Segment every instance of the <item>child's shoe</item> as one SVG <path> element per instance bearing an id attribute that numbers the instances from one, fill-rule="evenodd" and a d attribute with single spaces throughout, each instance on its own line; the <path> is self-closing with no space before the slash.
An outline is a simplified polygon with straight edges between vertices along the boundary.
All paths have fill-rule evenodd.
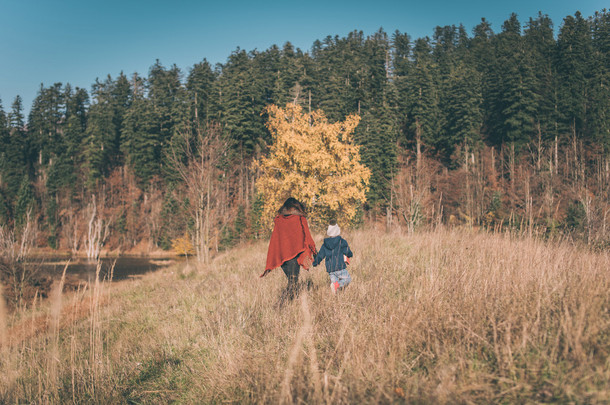
<path id="1" fill-rule="evenodd" d="M 334 282 L 332 283 L 331 284 L 331 290 L 333 294 L 337 294 L 336 293 L 339 288 L 340 287 L 339 282 Z"/>

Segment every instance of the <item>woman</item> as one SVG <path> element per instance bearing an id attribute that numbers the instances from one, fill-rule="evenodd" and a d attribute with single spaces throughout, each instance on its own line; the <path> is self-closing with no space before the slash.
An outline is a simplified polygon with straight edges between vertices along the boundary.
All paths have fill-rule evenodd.
<path id="1" fill-rule="evenodd" d="M 283 204 L 274 220 L 274 226 L 268 250 L 265 270 L 261 276 L 262 277 L 277 267 L 281 266 L 288 279 L 286 292 L 289 299 L 293 299 L 297 290 L 298 279 L 300 266 L 308 270 L 317 252 L 313 239 L 310 233 L 303 204 L 294 198 L 290 197 Z"/>

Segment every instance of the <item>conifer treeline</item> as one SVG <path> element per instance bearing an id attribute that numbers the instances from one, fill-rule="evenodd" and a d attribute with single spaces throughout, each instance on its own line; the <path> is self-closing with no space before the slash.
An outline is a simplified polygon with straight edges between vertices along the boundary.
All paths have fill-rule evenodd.
<path id="1" fill-rule="evenodd" d="M 484 18 L 469 34 L 463 26 L 435 27 L 432 37 L 413 39 L 406 33 L 379 31 L 367 37 L 360 31 L 315 41 L 310 51 L 295 49 L 289 42 L 263 51 L 234 50 L 225 63 L 214 66 L 204 60 L 184 72 L 175 65 L 168 68 L 157 61 L 145 77 L 136 74 L 95 81 L 90 92 L 59 83 L 40 89 L 26 120 L 20 96 L 6 112 L 0 107 L 0 224 L 19 227 L 30 208 L 52 248 L 68 242 L 68 224 L 90 205 L 92 195 L 103 195 L 102 208 L 112 220 L 113 245 L 133 246 L 147 238 L 154 245 L 166 247 L 191 226 L 184 213 L 189 202 L 180 190 L 180 181 L 167 162 L 169 147 L 192 128 L 217 125 L 231 144 L 231 153 L 224 159 L 226 216 L 234 223 L 221 234 L 230 239 L 230 230 L 242 237 L 249 222 L 257 222 L 249 214 L 257 203 L 250 161 L 265 153 L 270 139 L 262 112 L 268 104 L 298 103 L 306 109 L 322 109 L 332 122 L 357 112 L 363 118 L 355 133 L 364 163 L 373 171 L 366 210 L 371 213 L 404 212 L 397 190 L 405 163 L 428 155 L 438 162 L 437 173 L 461 170 L 491 151 L 495 171 L 507 158 L 513 165 L 506 175 L 500 166 L 498 178 L 514 188 L 514 164 L 533 155 L 533 146 L 548 152 L 549 164 L 559 164 L 558 151 L 577 145 L 604 158 L 610 145 L 610 14 L 605 10 L 585 19 L 580 13 L 565 18 L 555 37 L 551 19 L 542 13 L 522 25 L 513 13 L 496 33 Z M 500 186 L 481 206 L 477 221 L 482 222 L 500 194 L 509 199 L 511 194 Z M 423 175 L 416 171 L 412 179 L 414 186 Z"/>

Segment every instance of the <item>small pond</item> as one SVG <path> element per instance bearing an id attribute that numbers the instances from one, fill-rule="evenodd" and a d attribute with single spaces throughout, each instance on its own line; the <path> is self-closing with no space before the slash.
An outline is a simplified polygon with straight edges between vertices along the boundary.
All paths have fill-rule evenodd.
<path id="1" fill-rule="evenodd" d="M 112 281 L 118 281 L 136 277 L 143 274 L 157 270 L 175 263 L 176 259 L 165 259 L 133 257 L 119 257 L 121 258 L 104 259 L 100 259 L 100 280 L 108 279 L 112 270 Z M 89 282 L 95 281 L 98 262 L 84 259 L 74 259 L 70 261 L 63 259 L 46 259 L 41 263 L 41 268 L 44 272 L 54 276 L 60 277 L 67 263 L 68 265 L 67 274 L 75 276 L 84 281 Z"/>

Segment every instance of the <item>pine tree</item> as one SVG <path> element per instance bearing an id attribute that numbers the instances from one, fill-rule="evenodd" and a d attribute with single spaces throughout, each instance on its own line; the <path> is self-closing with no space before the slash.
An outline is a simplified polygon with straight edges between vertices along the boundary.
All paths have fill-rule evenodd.
<path id="1" fill-rule="evenodd" d="M 464 64 L 457 67 L 451 78 L 450 86 L 448 90 L 448 97 L 451 101 L 447 106 L 447 127 L 446 131 L 447 137 L 445 141 L 446 147 L 445 151 L 445 156 L 451 156 L 457 146 L 463 145 L 466 150 L 473 150 L 477 148 L 482 141 L 481 132 L 483 121 L 483 117 L 481 108 L 483 97 L 482 99 L 481 79 L 480 74 L 471 66 Z"/>
<path id="2" fill-rule="evenodd" d="M 306 70 L 304 66 L 304 59 L 305 57 L 300 49 L 295 50 L 293 45 L 289 42 L 286 42 L 281 51 L 280 62 L 274 87 L 273 103 L 277 105 L 284 105 L 289 102 L 296 102 L 303 106 L 307 106 L 311 89 L 306 76 Z"/>
<path id="3" fill-rule="evenodd" d="M 409 136 L 409 122 L 410 100 L 408 96 L 409 92 L 410 80 L 412 64 L 411 61 L 411 51 L 412 45 L 410 37 L 408 34 L 397 31 L 393 34 L 392 41 L 392 49 L 393 53 L 392 62 L 392 73 L 390 85 L 394 88 L 396 99 L 396 106 L 397 124 L 399 132 L 398 137 L 399 141 L 405 141 Z"/>
<path id="4" fill-rule="evenodd" d="M 431 57 L 431 46 L 428 38 L 420 39 L 415 42 L 413 53 L 414 63 L 407 80 L 406 96 L 408 100 L 407 114 L 408 118 L 407 127 L 408 140 L 421 144 L 433 149 L 441 147 L 439 137 L 441 130 L 441 113 L 439 105 L 438 82 L 438 70 Z"/>
<path id="5" fill-rule="evenodd" d="M 358 69 L 362 74 L 358 88 L 360 110 L 362 115 L 362 121 L 355 131 L 354 138 L 361 147 L 361 153 L 362 163 L 368 167 L 371 172 L 370 185 L 367 200 L 370 207 L 375 207 L 383 205 L 390 200 L 390 191 L 391 179 L 395 172 L 397 154 L 395 149 L 399 130 L 396 106 L 397 102 L 394 88 L 388 80 L 391 73 L 390 58 L 390 42 L 384 31 L 380 30 L 367 38 L 362 49 Z"/>
<path id="6" fill-rule="evenodd" d="M 151 107 L 151 111 L 147 111 L 147 118 L 149 121 L 145 125 L 150 127 L 151 136 L 147 143 L 152 147 L 151 141 L 160 143 L 156 147 L 162 159 L 161 150 L 166 150 L 171 143 L 171 139 L 176 134 L 184 120 L 183 114 L 188 114 L 188 107 L 185 103 L 186 99 L 181 81 L 181 71 L 175 64 L 168 70 L 157 60 L 155 64 L 150 68 L 146 85 L 148 92 L 149 107 Z"/>
<path id="7" fill-rule="evenodd" d="M 533 91 L 536 95 L 535 116 L 535 131 L 539 132 L 541 139 L 552 140 L 557 136 L 557 117 L 556 113 L 558 100 L 555 69 L 553 62 L 555 58 L 556 44 L 553 32 L 553 23 L 547 15 L 540 13 L 536 19 L 530 18 L 524 33 L 524 61 L 532 67 L 534 73 L 533 84 Z"/>
<path id="8" fill-rule="evenodd" d="M 587 111 L 587 119 L 591 134 L 591 140 L 603 146 L 605 151 L 610 150 L 610 12 L 604 10 L 601 12 L 596 12 L 590 23 L 592 27 L 592 37 L 594 54 L 590 61 L 591 65 L 590 70 L 592 73 L 588 93 L 590 106 Z"/>
<path id="9" fill-rule="evenodd" d="M 470 63 L 472 63 L 478 72 L 485 73 L 493 66 L 493 47 L 492 42 L 495 35 L 491 27 L 491 24 L 484 18 L 482 18 L 480 23 L 473 29 L 473 37 L 469 42 L 469 53 Z"/>
<path id="10" fill-rule="evenodd" d="M 239 160 L 247 160 L 253 153 L 257 147 L 261 147 L 268 138 L 267 132 L 264 127 L 264 119 L 263 115 L 267 100 L 264 96 L 264 85 L 261 81 L 266 80 L 256 53 L 248 54 L 239 48 L 229 56 L 227 64 L 223 65 L 219 78 L 218 89 L 220 96 L 220 121 L 229 137 L 235 145 L 233 152 Z"/>
<path id="11" fill-rule="evenodd" d="M 46 168 L 49 164 L 51 160 L 65 149 L 60 135 L 63 127 L 65 114 L 64 96 L 61 83 L 56 83 L 52 86 L 46 89 L 42 84 L 37 96 L 34 100 L 31 111 L 28 118 L 28 131 L 33 147 L 32 153 L 35 154 L 39 164 L 42 168 Z"/>
<path id="12" fill-rule="evenodd" d="M 392 37 L 392 49 L 393 55 L 392 59 L 393 75 L 394 79 L 406 76 L 408 74 L 411 65 L 410 60 L 412 44 L 410 36 L 406 33 L 401 33 L 396 30 Z"/>
<path id="13" fill-rule="evenodd" d="M 66 122 L 64 135 L 65 153 L 72 163 L 75 173 L 82 162 L 82 149 L 85 141 L 87 126 L 88 108 L 89 97 L 87 91 L 77 87 L 74 92 L 67 90 L 65 95 L 66 101 Z"/>
<path id="14" fill-rule="evenodd" d="M 144 97 L 144 81 L 135 74 L 132 81 L 133 93 L 131 97 L 131 104 L 126 112 L 123 124 L 124 128 L 122 134 L 122 151 L 126 158 L 127 165 L 131 167 L 140 182 L 141 187 L 149 182 L 152 177 L 160 174 L 160 165 L 162 145 L 161 127 L 155 113 L 153 101 Z"/>
<path id="15" fill-rule="evenodd" d="M 285 69 L 287 78 L 285 82 L 290 83 L 293 76 L 296 80 L 289 90 L 289 97 L 288 101 L 298 104 L 309 111 L 314 103 L 314 97 L 316 63 L 309 53 L 305 53 L 298 48 L 294 57 L 284 57 L 283 60 L 286 66 Z"/>
<path id="16" fill-rule="evenodd" d="M 114 167 L 119 166 L 123 163 L 124 158 L 121 153 L 121 149 L 120 145 L 121 139 L 121 135 L 123 131 L 123 122 L 128 108 L 129 108 L 131 101 L 131 90 L 129 81 L 122 71 L 112 85 L 110 90 L 111 102 L 113 109 L 113 125 L 115 129 L 113 144 L 113 149 L 116 153 L 112 157 L 112 161 L 111 165 Z"/>
<path id="17" fill-rule="evenodd" d="M 372 107 L 365 112 L 361 122 L 354 136 L 355 140 L 360 147 L 361 162 L 369 169 L 371 173 L 367 195 L 367 203 L 369 207 L 374 208 L 384 206 L 390 201 L 390 185 L 395 172 L 397 160 L 396 143 L 398 136 L 398 125 L 394 104 L 391 95 L 383 95 L 381 105 Z"/>
<path id="18" fill-rule="evenodd" d="M 534 134 L 534 122 L 537 99 L 535 91 L 535 78 L 531 59 L 525 57 L 524 42 L 521 36 L 521 26 L 514 12 L 503 24 L 501 33 L 494 37 L 494 53 L 493 78 L 494 82 L 489 93 L 491 110 L 489 116 L 490 140 L 497 144 L 509 143 L 519 147 L 532 139 Z"/>
<path id="19" fill-rule="evenodd" d="M 446 76 L 450 75 L 455 65 L 458 61 L 457 49 L 459 44 L 460 38 L 458 28 L 454 25 L 450 26 L 436 27 L 435 32 L 432 39 L 433 49 L 432 53 L 436 64 L 438 65 L 441 75 Z"/>
<path id="20" fill-rule="evenodd" d="M 186 84 L 188 95 L 193 107 L 197 111 L 192 111 L 192 117 L 202 123 L 208 124 L 212 119 L 216 118 L 216 112 L 218 108 L 215 91 L 216 74 L 212 69 L 208 61 L 204 59 L 201 63 L 195 64 L 189 73 Z"/>
<path id="21" fill-rule="evenodd" d="M 446 26 L 444 27 L 436 27 L 432 43 L 433 47 L 432 56 L 436 68 L 437 74 L 436 85 L 438 97 L 438 132 L 435 143 L 437 152 L 447 161 L 448 161 L 456 145 L 456 128 L 452 127 L 455 122 L 459 118 L 452 115 L 455 111 L 456 101 L 454 92 L 463 78 L 459 75 L 457 71 L 463 64 L 462 48 L 466 46 L 460 43 L 463 39 L 456 26 Z M 460 94 L 461 101 L 464 102 L 463 98 L 464 94 Z"/>
<path id="22" fill-rule="evenodd" d="M 174 190 L 168 189 L 165 194 L 162 209 L 161 220 L 162 220 L 158 243 L 161 248 L 168 251 L 172 245 L 172 241 L 183 235 L 188 231 L 186 221 L 186 213 L 183 211 L 179 202 L 174 195 Z"/>
<path id="23" fill-rule="evenodd" d="M 112 101 L 111 90 L 113 83 L 109 75 L 107 79 L 104 83 L 97 80 L 93 87 L 93 92 L 94 104 L 90 105 L 87 125 L 86 138 L 84 148 L 84 155 L 86 160 L 87 178 L 87 182 L 89 186 L 94 186 L 111 172 L 113 159 L 117 152 L 116 147 L 116 131 L 114 114 L 115 110 Z"/>
<path id="24" fill-rule="evenodd" d="M 330 120 L 340 120 L 353 113 L 360 113 L 360 103 L 362 99 L 363 83 L 362 79 L 367 69 L 362 60 L 362 54 L 364 50 L 365 39 L 362 31 L 354 31 L 349 33 L 346 38 L 328 37 L 324 40 L 323 47 L 315 53 L 316 69 L 314 73 L 315 84 L 312 91 L 313 105 L 317 108 L 322 109 Z"/>
<path id="25" fill-rule="evenodd" d="M 8 153 L 10 142 L 10 135 L 7 118 L 0 100 L 0 225 L 7 225 L 11 214 L 10 205 L 5 195 L 4 184 L 8 162 Z"/>
<path id="26" fill-rule="evenodd" d="M 6 186 L 6 198 L 10 201 L 14 201 L 22 182 L 24 175 L 29 174 L 30 163 L 28 160 L 29 142 L 28 142 L 23 113 L 22 101 L 20 96 L 17 95 L 12 105 L 12 109 L 8 116 L 8 137 L 4 139 L 6 147 L 4 157 L 3 180 Z"/>
<path id="27" fill-rule="evenodd" d="M 496 65 L 495 53 L 493 47 L 493 43 L 495 35 L 489 22 L 483 17 L 480 22 L 473 30 L 473 35 L 469 45 L 469 51 L 466 58 L 467 63 L 475 68 L 481 77 L 481 87 L 482 103 L 481 108 L 483 124 L 481 131 L 484 139 L 491 143 L 496 143 L 498 138 L 493 135 L 494 122 L 498 121 L 496 112 L 500 108 L 496 108 L 496 104 L 497 98 L 495 97 L 500 77 L 494 73 L 493 69 Z"/>
<path id="28" fill-rule="evenodd" d="M 53 147 L 47 147 L 46 154 L 41 150 L 40 155 L 48 156 L 48 163 L 38 169 L 46 173 L 46 187 L 51 199 L 56 198 L 54 194 L 63 188 L 75 189 L 77 182 L 78 165 L 81 161 L 80 153 L 86 130 L 86 102 L 88 98 L 86 91 L 78 88 L 74 94 L 71 87 L 68 83 L 62 91 L 61 124 L 53 135 Z M 34 118 L 31 113 L 30 117 Z"/>
<path id="29" fill-rule="evenodd" d="M 8 149 L 10 142 L 10 135 L 7 117 L 3 107 L 0 99 L 0 177 L 5 169 Z M 0 181 L 0 186 L 1 188 L 2 181 Z"/>
<path id="30" fill-rule="evenodd" d="M 15 209 L 15 227 L 18 229 L 25 225 L 28 215 L 28 214 L 33 208 L 35 201 L 34 194 L 28 175 L 24 174 L 22 178 L 16 198 Z"/>
<path id="31" fill-rule="evenodd" d="M 581 138 L 586 134 L 587 87 L 590 76 L 591 56 L 593 56 L 590 32 L 590 26 L 578 11 L 574 16 L 569 16 L 564 19 L 564 23 L 560 29 L 557 41 L 558 58 L 557 63 L 557 72 L 559 85 L 558 94 L 559 114 L 559 133 L 564 137 L 575 136 Z"/>
<path id="32" fill-rule="evenodd" d="M 9 225 L 9 220 L 13 217 L 10 204 L 6 197 L 4 192 L 2 188 L 0 188 L 0 225 Z"/>
<path id="33" fill-rule="evenodd" d="M 255 97 L 252 102 L 255 104 L 259 104 L 263 107 L 276 102 L 276 100 L 285 99 L 288 90 L 284 82 L 284 79 L 281 74 L 281 52 L 277 45 L 273 45 L 263 52 L 252 52 L 251 66 L 253 74 L 251 83 L 255 84 L 254 91 Z"/>

